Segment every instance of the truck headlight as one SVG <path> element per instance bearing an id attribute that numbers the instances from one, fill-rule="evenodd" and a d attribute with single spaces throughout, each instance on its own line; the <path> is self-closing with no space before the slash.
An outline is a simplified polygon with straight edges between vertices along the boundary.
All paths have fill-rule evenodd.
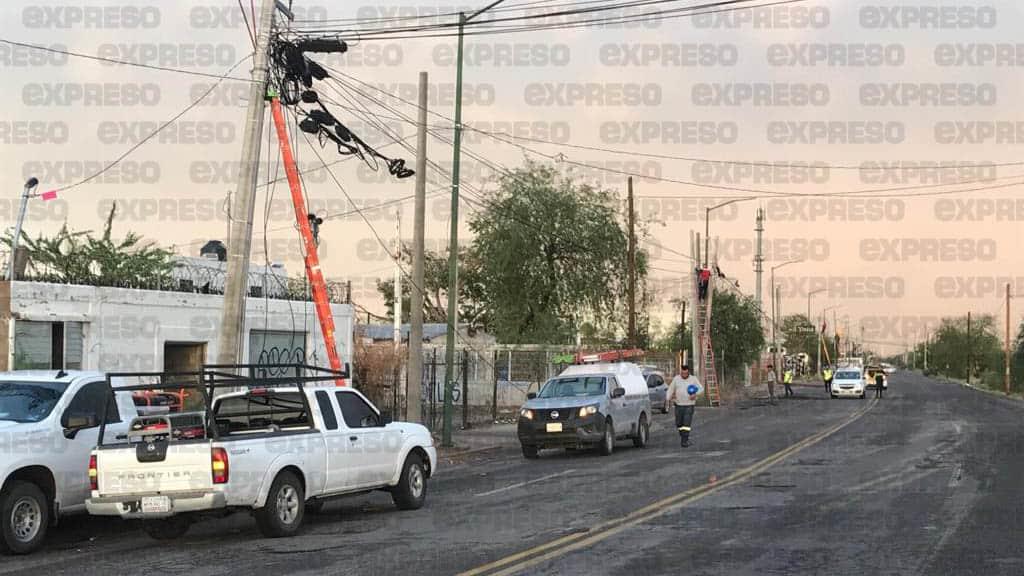
<path id="1" fill-rule="evenodd" d="M 534 416 L 534 414 L 533 410 L 523 408 L 520 412 L 520 416 L 529 420 L 533 420 Z"/>
<path id="2" fill-rule="evenodd" d="M 597 414 L 598 409 L 598 405 L 590 405 L 579 408 L 578 417 L 583 418 L 589 415 Z"/>

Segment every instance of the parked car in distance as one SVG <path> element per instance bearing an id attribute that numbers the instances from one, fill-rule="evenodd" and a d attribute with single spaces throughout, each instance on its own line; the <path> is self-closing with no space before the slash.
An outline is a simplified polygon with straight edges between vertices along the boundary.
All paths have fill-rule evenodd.
<path id="1" fill-rule="evenodd" d="M 646 366 L 642 368 L 644 377 L 648 387 L 648 392 L 652 409 L 664 414 L 668 412 L 667 394 L 668 386 L 668 379 L 665 373 L 655 367 L 648 367 Z"/>
<path id="2" fill-rule="evenodd" d="M 105 374 L 94 372 L 49 370 L 45 371 L 16 371 L 0 373 L 0 521 L 0 553 L 27 554 L 41 546 L 50 527 L 66 515 L 85 512 L 85 501 L 89 494 L 88 461 L 96 444 L 101 415 L 105 410 L 107 434 L 113 436 L 126 434 L 129 420 L 137 414 L 130 395 L 113 394 Z"/>
<path id="3" fill-rule="evenodd" d="M 865 398 L 865 381 L 861 370 L 851 366 L 843 366 L 838 369 L 834 376 L 831 392 L 831 398 L 846 397 L 850 397 Z"/>
<path id="4" fill-rule="evenodd" d="M 603 456 L 613 453 L 616 439 L 631 438 L 636 447 L 646 447 L 649 437 L 651 406 L 647 384 L 641 369 L 633 363 L 612 363 L 608 364 L 582 364 L 568 367 L 558 376 L 545 383 L 538 393 L 530 393 L 520 412 L 517 431 L 524 457 L 537 458 L 539 449 L 595 447 Z"/>
<path id="5" fill-rule="evenodd" d="M 92 484 L 87 506 L 91 514 L 143 520 L 143 528 L 155 539 L 170 539 L 184 534 L 192 523 L 204 516 L 251 510 L 262 533 L 268 537 L 294 536 L 303 524 L 305 510 L 336 496 L 380 490 L 389 491 L 398 509 L 419 509 L 426 500 L 427 481 L 437 469 L 437 455 L 430 432 L 419 424 L 391 422 L 358 391 L 350 387 L 334 387 L 333 378 L 322 384 L 289 385 L 280 379 L 260 382 L 235 380 L 225 384 L 249 388 L 242 392 L 226 393 L 204 402 L 206 410 L 174 416 L 150 415 L 134 418 L 126 439 L 109 442 L 103 434 L 87 467 Z"/>

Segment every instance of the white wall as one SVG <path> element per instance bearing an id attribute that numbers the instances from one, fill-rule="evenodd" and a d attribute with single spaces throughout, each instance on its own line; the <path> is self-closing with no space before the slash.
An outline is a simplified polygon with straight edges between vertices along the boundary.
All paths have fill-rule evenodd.
<path id="1" fill-rule="evenodd" d="M 41 321 L 80 321 L 85 323 L 83 368 L 107 371 L 162 370 L 164 342 L 206 342 L 206 362 L 216 362 L 223 296 L 214 295 L 43 283 L 12 282 L 11 312 L 14 319 Z M 307 362 L 325 366 L 328 362 L 313 303 L 251 298 L 247 302 L 243 362 L 248 360 L 249 329 L 306 332 Z M 343 363 L 352 361 L 354 319 L 352 305 L 332 304 L 338 350 Z"/>

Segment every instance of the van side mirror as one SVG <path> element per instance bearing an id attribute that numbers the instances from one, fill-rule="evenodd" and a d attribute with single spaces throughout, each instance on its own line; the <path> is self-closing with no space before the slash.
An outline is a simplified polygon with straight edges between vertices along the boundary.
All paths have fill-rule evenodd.
<path id="1" fill-rule="evenodd" d="M 619 398 L 624 396 L 626 392 L 624 388 L 620 387 L 613 389 L 611 397 L 614 398 Z"/>
<path id="2" fill-rule="evenodd" d="M 537 393 L 535 392 L 529 392 L 527 395 L 527 399 L 530 400 L 534 399 L 537 397 Z"/>

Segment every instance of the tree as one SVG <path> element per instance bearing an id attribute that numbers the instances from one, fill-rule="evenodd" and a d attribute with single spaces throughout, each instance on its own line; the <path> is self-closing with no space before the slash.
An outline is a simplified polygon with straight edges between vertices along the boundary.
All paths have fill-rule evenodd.
<path id="1" fill-rule="evenodd" d="M 930 372 L 937 373 L 953 378 L 966 379 L 969 366 L 972 380 L 977 381 L 983 379 L 987 382 L 1001 388 L 1003 368 L 1003 352 L 996 330 L 994 317 L 990 315 L 972 317 L 970 334 L 968 337 L 966 316 L 954 318 L 943 318 L 928 348 L 928 360 Z M 923 354 L 923 345 L 919 345 L 917 353 Z"/>
<path id="2" fill-rule="evenodd" d="M 66 222 L 54 236 L 46 237 L 41 234 L 33 239 L 23 233 L 20 243 L 28 252 L 28 267 L 34 277 L 40 280 L 74 284 L 121 287 L 163 286 L 170 282 L 170 272 L 173 266 L 173 253 L 152 244 L 144 244 L 141 236 L 130 231 L 120 240 L 113 239 L 112 225 L 117 208 L 116 202 L 107 217 L 102 236 L 98 238 L 90 231 L 69 231 Z M 12 244 L 12 236 L 8 235 L 2 240 L 9 248 Z"/>
<path id="3" fill-rule="evenodd" d="M 619 328 L 625 324 L 623 298 L 626 293 L 627 275 L 626 265 L 627 233 L 619 220 L 620 213 L 616 194 L 579 183 L 560 175 L 554 168 L 528 162 L 526 166 L 499 176 L 497 190 L 490 195 L 484 207 L 471 218 L 469 225 L 474 234 L 470 257 L 478 264 L 480 299 L 485 305 L 488 327 L 500 341 L 510 343 L 563 343 L 573 340 L 576 329 L 587 321 L 595 334 L 606 333 L 609 327 Z M 646 258 L 640 253 L 637 259 L 638 279 L 646 278 Z"/>
<path id="4" fill-rule="evenodd" d="M 721 291 L 714 294 L 712 301 L 711 340 L 715 349 L 719 366 L 732 371 L 757 361 L 765 344 L 764 334 L 761 328 L 759 310 L 755 301 L 750 297 L 738 295 L 730 291 Z M 723 358 L 720 351 L 726 352 Z"/>
<path id="5" fill-rule="evenodd" d="M 426 251 L 424 257 L 423 311 L 425 323 L 445 323 L 447 319 L 448 290 L 449 272 L 447 255 Z M 459 323 L 472 329 L 484 328 L 486 324 L 486 308 L 479 300 L 481 291 L 478 280 L 477 264 L 467 249 L 462 249 L 459 255 L 460 294 L 459 299 Z M 402 254 L 403 268 L 409 276 L 403 275 L 402 283 L 403 305 L 402 322 L 409 322 L 411 317 L 412 272 L 412 251 L 403 245 Z M 377 289 L 383 298 L 388 311 L 387 316 L 393 320 L 394 300 L 394 283 L 392 279 L 377 281 Z"/>
<path id="6" fill-rule="evenodd" d="M 818 336 L 815 326 L 810 322 L 805 314 L 794 314 L 786 316 L 782 319 L 780 330 L 783 337 L 782 345 L 786 350 L 787 354 L 794 355 L 805 353 L 812 359 L 816 358 L 816 354 L 818 342 Z"/>

